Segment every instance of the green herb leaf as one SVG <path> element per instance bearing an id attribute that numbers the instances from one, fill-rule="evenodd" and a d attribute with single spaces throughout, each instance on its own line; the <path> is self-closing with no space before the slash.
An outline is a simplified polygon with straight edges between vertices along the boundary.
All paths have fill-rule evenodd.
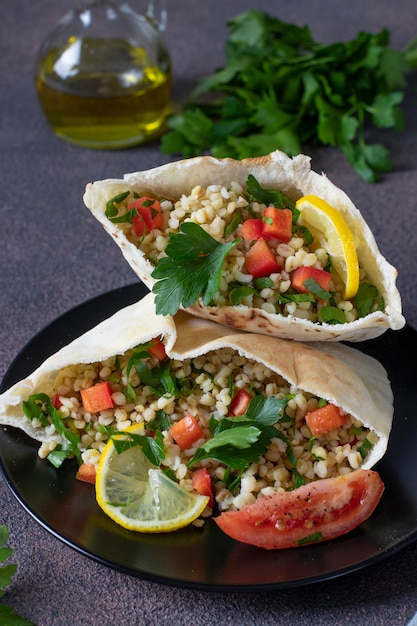
<path id="1" fill-rule="evenodd" d="M 1 603 L 0 606 L 0 623 L 6 626 L 34 626 L 33 623 L 21 617 L 15 613 L 14 609 Z M 4 596 L 6 592 L 5 588 L 9 586 L 13 581 L 13 577 L 17 570 L 17 564 L 6 564 L 4 565 L 0 565 L 0 597 Z M 0 525 L 0 563 L 3 563 L 9 559 L 13 553 L 13 549 L 9 547 L 5 547 L 8 541 L 9 535 L 8 528 L 4 525 Z"/>
<path id="2" fill-rule="evenodd" d="M 379 297 L 379 293 L 376 287 L 369 283 L 365 282 L 360 284 L 357 292 L 354 298 L 354 305 L 357 311 L 359 317 L 364 317 L 368 315 L 371 311 L 375 305 Z"/>
<path id="3" fill-rule="evenodd" d="M 79 464 L 82 462 L 81 453 L 78 447 L 80 440 L 80 436 L 76 433 L 66 427 L 58 411 L 54 407 L 50 398 L 47 394 L 41 393 L 30 395 L 28 399 L 22 403 L 24 413 L 30 419 L 37 418 L 43 426 L 54 425 L 58 433 L 69 442 L 64 446 L 59 446 L 56 450 L 56 454 L 52 454 L 51 462 L 58 467 L 62 464 L 64 457 L 67 458 L 72 455 L 76 457 Z M 62 459 L 60 463 L 58 459 Z"/>
<path id="4" fill-rule="evenodd" d="M 202 296 L 204 305 L 208 305 L 218 291 L 223 263 L 227 255 L 242 239 L 238 239 L 226 244 L 219 243 L 198 225 L 192 222 L 186 222 L 181 225 L 179 233 L 170 235 L 170 239 L 165 251 L 167 256 L 160 259 L 151 276 L 157 280 L 153 287 L 153 291 L 156 295 L 155 302 L 157 315 L 175 315 L 181 306 L 187 308 L 192 305 Z"/>
<path id="5" fill-rule="evenodd" d="M 344 311 L 334 306 L 324 306 L 319 309 L 318 313 L 318 317 L 321 323 L 336 324 L 342 323 L 346 323 L 346 316 Z"/>

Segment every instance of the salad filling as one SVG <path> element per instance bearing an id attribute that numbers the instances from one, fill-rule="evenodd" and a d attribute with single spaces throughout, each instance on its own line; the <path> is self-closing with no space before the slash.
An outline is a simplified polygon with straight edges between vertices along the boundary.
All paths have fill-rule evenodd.
<path id="1" fill-rule="evenodd" d="M 58 466 L 67 458 L 75 455 L 82 466 L 97 466 L 103 449 L 109 439 L 135 425 L 140 425 L 141 443 L 145 454 L 185 490 L 199 492 L 203 471 L 205 488 L 209 485 L 210 499 L 202 517 L 210 516 L 213 511 L 239 510 L 259 497 L 290 490 L 315 480 L 346 474 L 362 467 L 379 437 L 375 432 L 331 402 L 292 385 L 269 367 L 226 346 L 191 358 L 179 359 L 167 357 L 162 342 L 156 339 L 115 356 L 90 364 L 70 365 L 59 370 L 51 381 L 48 392 L 33 394 L 23 401 L 23 409 L 33 431 L 46 428 L 48 439 L 39 447 L 39 456 Z"/>
<path id="2" fill-rule="evenodd" d="M 137 246 L 155 267 L 152 277 L 157 280 L 155 287 L 157 313 L 174 315 L 179 308 L 191 306 L 201 295 L 205 305 L 213 307 L 240 306 L 259 309 L 266 313 L 307 320 L 320 324 L 345 324 L 384 309 L 384 300 L 364 268 L 360 266 L 352 243 L 352 254 L 341 259 L 342 266 L 358 277 L 346 294 L 346 278 L 337 267 L 320 234 L 302 220 L 303 213 L 288 195 L 278 190 L 270 191 L 261 187 L 253 175 L 249 175 L 245 187 L 236 182 L 224 185 L 195 186 L 189 194 L 175 200 L 140 196 L 131 188 L 107 201 L 106 216 L 122 230 L 128 241 Z M 342 216 L 338 215 L 336 235 L 341 241 L 353 236 Z"/>

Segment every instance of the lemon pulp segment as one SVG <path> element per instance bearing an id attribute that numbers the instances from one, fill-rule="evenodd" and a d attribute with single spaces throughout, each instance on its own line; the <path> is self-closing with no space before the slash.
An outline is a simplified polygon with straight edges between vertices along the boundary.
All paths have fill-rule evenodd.
<path id="1" fill-rule="evenodd" d="M 202 513 L 210 498 L 187 491 L 171 479 L 160 469 L 152 465 L 143 452 L 141 446 L 134 446 L 120 453 L 116 451 L 112 440 L 108 441 L 102 453 L 96 476 L 96 498 L 99 505 L 108 516 L 126 529 L 144 532 L 164 532 L 173 531 L 188 525 Z"/>
<path id="2" fill-rule="evenodd" d="M 296 206 L 300 211 L 299 223 L 311 229 L 313 235 L 317 237 L 321 246 L 331 255 L 333 267 L 343 282 L 344 286 L 343 299 L 349 299 L 355 296 L 359 286 L 359 264 L 353 235 L 342 213 L 322 199 L 314 195 L 307 195 L 296 201 Z"/>

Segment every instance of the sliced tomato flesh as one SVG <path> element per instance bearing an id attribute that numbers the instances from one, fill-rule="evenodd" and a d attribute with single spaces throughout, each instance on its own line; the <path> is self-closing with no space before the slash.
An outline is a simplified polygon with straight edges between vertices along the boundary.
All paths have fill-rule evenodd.
<path id="1" fill-rule="evenodd" d="M 332 277 L 331 273 L 314 267 L 301 266 L 293 271 L 291 274 L 291 286 L 300 293 L 309 293 L 310 291 L 305 283 L 306 280 L 310 279 L 314 279 L 317 284 L 325 291 L 329 291 L 330 289 Z"/>
<path id="2" fill-rule="evenodd" d="M 263 213 L 263 237 L 267 239 L 272 238 L 276 239 L 282 242 L 289 242 L 292 236 L 292 211 L 289 209 L 278 209 L 272 206 L 268 206 Z"/>
<path id="3" fill-rule="evenodd" d="M 271 250 L 268 246 L 265 240 L 261 237 L 253 245 L 246 254 L 245 261 L 246 267 L 249 273 L 255 278 L 262 278 L 270 276 L 271 274 L 279 272 L 281 268 Z"/>
<path id="4" fill-rule="evenodd" d="M 181 450 L 184 450 L 191 447 L 198 439 L 204 437 L 204 433 L 194 415 L 187 415 L 178 421 L 173 423 L 170 429 L 171 435 Z"/>
<path id="5" fill-rule="evenodd" d="M 154 338 L 151 342 L 151 344 L 149 348 L 149 352 L 160 361 L 163 361 L 167 359 L 167 355 L 166 353 L 165 346 L 162 341 L 158 338 Z"/>
<path id="6" fill-rule="evenodd" d="M 90 413 L 94 413 L 111 408 L 115 406 L 112 396 L 113 391 L 109 382 L 107 381 L 103 381 L 80 391 L 83 406 L 86 412 Z"/>
<path id="7" fill-rule="evenodd" d="M 192 474 L 192 485 L 195 491 L 200 495 L 209 496 L 209 506 L 213 508 L 214 502 L 214 495 L 213 484 L 211 476 L 207 468 L 202 468 L 195 470 Z"/>
<path id="8" fill-rule="evenodd" d="M 305 415 L 306 422 L 313 436 L 316 436 L 325 433 L 340 427 L 347 421 L 347 415 L 341 412 L 341 410 L 336 405 L 329 403 L 324 406 L 309 412 Z"/>
<path id="9" fill-rule="evenodd" d="M 347 474 L 332 478 L 318 480 L 291 491 L 260 497 L 254 503 L 236 511 L 225 511 L 215 518 L 217 525 L 228 535 L 238 541 L 267 549 L 291 548 L 335 538 L 351 531 L 365 521 L 374 511 L 384 491 L 384 484 L 376 471 L 359 469 Z"/>
<path id="10" fill-rule="evenodd" d="M 148 234 L 154 228 L 160 229 L 163 225 L 163 216 L 161 207 L 158 200 L 144 196 L 143 197 L 130 201 L 128 207 L 129 210 L 136 209 L 137 213 L 133 218 L 132 222 L 132 226 L 136 235 L 141 236 L 144 234 Z"/>
<path id="11" fill-rule="evenodd" d="M 240 234 L 243 239 L 248 240 L 255 240 L 259 239 L 262 235 L 263 229 L 263 222 L 262 218 L 255 218 L 253 219 L 248 219 L 242 223 L 240 230 Z"/>
<path id="12" fill-rule="evenodd" d="M 229 408 L 228 416 L 240 416 L 245 414 L 249 405 L 251 398 L 249 393 L 246 389 L 242 388 L 236 392 L 233 398 Z"/>
<path id="13" fill-rule="evenodd" d="M 78 470 L 76 475 L 76 479 L 80 480 L 80 481 L 94 484 L 96 479 L 96 469 L 95 465 L 83 462 L 80 466 Z"/>

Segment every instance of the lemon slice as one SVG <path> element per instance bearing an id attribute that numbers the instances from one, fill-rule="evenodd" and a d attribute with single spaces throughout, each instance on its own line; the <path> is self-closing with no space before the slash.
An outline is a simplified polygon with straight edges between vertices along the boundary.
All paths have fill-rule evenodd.
<path id="1" fill-rule="evenodd" d="M 349 299 L 355 296 L 359 286 L 359 264 L 353 235 L 341 212 L 336 209 L 320 198 L 314 195 L 308 195 L 301 198 L 296 202 L 296 206 L 300 211 L 299 223 L 311 229 L 312 233 L 318 240 L 320 244 L 332 257 L 332 266 L 343 282 L 344 286 L 343 299 Z"/>
<path id="2" fill-rule="evenodd" d="M 151 464 L 139 446 L 132 447 L 120 453 L 116 452 L 113 441 L 109 440 L 101 455 L 96 477 L 96 498 L 99 505 L 108 516 L 126 529 L 150 533 L 173 531 L 188 525 L 200 515 L 209 501 L 208 497 L 186 491 L 159 469 Z M 141 428 L 136 425 L 129 428 L 126 432 L 137 432 Z"/>

